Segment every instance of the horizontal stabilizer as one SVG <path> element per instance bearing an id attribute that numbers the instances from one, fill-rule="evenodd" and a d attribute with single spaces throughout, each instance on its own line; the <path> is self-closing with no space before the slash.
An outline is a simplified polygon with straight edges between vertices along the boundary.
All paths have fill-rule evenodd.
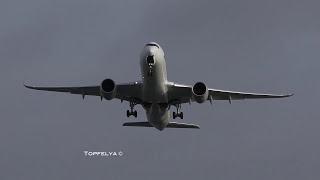
<path id="1" fill-rule="evenodd" d="M 199 129 L 200 127 L 198 125 L 182 123 L 172 122 L 171 122 L 165 127 L 168 128 L 190 128 Z M 127 122 L 123 124 L 123 126 L 127 126 L 140 127 L 154 127 L 148 122 Z"/>
<path id="2" fill-rule="evenodd" d="M 154 127 L 148 122 L 127 122 L 122 125 L 124 126 L 128 126 L 143 127 Z"/>
<path id="3" fill-rule="evenodd" d="M 192 124 L 180 123 L 174 122 L 170 122 L 167 126 L 167 128 L 192 128 L 199 129 L 201 128 L 197 125 Z"/>

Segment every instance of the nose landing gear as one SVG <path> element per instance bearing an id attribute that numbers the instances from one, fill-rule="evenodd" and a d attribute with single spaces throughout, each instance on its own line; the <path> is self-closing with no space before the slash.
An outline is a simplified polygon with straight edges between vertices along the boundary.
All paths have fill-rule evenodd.
<path id="1" fill-rule="evenodd" d="M 147 56 L 146 60 L 147 64 L 149 67 L 148 76 L 151 77 L 152 77 L 153 73 L 153 67 L 155 63 L 155 60 L 153 55 L 148 55 L 150 56 Z"/>
<path id="2" fill-rule="evenodd" d="M 148 76 L 151 77 L 152 77 L 153 73 L 153 67 L 151 66 L 149 66 Z"/>
<path id="3" fill-rule="evenodd" d="M 133 102 L 130 102 L 130 110 L 131 111 L 127 110 L 127 117 L 130 117 L 131 115 L 135 117 L 136 119 L 137 115 L 137 111 L 135 109 L 134 111 L 134 106 L 137 104 Z"/>
<path id="4" fill-rule="evenodd" d="M 180 117 L 178 118 L 183 119 L 183 112 L 181 112 L 181 104 L 174 105 L 176 106 L 176 112 L 173 112 L 173 119 L 177 118 L 175 117 Z"/>

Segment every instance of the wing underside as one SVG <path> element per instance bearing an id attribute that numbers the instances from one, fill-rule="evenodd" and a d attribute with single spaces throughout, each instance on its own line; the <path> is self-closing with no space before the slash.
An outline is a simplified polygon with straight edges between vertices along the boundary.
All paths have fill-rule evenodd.
<path id="1" fill-rule="evenodd" d="M 102 99 L 101 93 L 100 86 L 89 86 L 69 87 L 47 87 L 35 86 L 23 85 L 26 87 L 30 89 L 46 91 L 61 92 L 76 94 L 82 95 L 83 97 L 87 95 L 92 96 L 100 96 Z M 117 84 L 115 90 L 115 98 L 122 100 L 128 101 L 132 101 L 138 104 L 142 104 L 141 89 L 141 83 L 135 82 L 136 83 Z"/>
<path id="2" fill-rule="evenodd" d="M 25 85 L 24 86 L 30 89 L 46 91 L 60 92 L 64 92 L 74 94 L 89 95 L 96 96 L 100 96 L 100 86 L 92 86 L 74 87 L 37 87 Z"/>
<path id="3" fill-rule="evenodd" d="M 284 95 L 274 94 L 253 93 L 242 92 L 230 91 L 213 89 L 209 89 L 209 96 L 211 96 L 213 100 L 228 100 L 232 99 L 232 100 L 251 99 L 256 99 L 273 98 L 282 98 L 292 96 L 293 94 Z"/>
<path id="4" fill-rule="evenodd" d="M 284 95 L 274 94 L 254 93 L 242 92 L 232 91 L 213 89 L 208 89 L 208 99 L 206 99 L 211 101 L 216 100 L 226 100 L 230 101 L 233 100 L 254 99 L 278 98 L 283 98 L 292 96 L 294 94 L 288 94 Z M 169 83 L 168 88 L 168 92 L 169 100 L 170 104 L 176 104 L 189 103 L 195 100 L 193 100 L 192 86 L 173 84 L 175 83 Z"/>
<path id="5" fill-rule="evenodd" d="M 282 95 L 274 94 L 253 93 L 232 91 L 223 90 L 215 89 L 208 89 L 209 96 L 207 100 L 213 101 L 214 100 L 227 100 L 231 102 L 231 100 L 254 99 L 279 98 L 282 98 L 292 96 L 293 94 Z M 115 98 L 122 100 L 135 102 L 137 104 L 143 104 L 142 83 L 140 82 L 134 82 L 136 83 L 117 84 L 116 89 Z M 192 86 L 173 84 L 175 83 L 170 83 L 166 86 L 168 86 L 168 104 L 173 105 L 177 104 L 190 103 L 194 101 L 193 99 Z M 25 87 L 32 89 L 38 90 L 60 92 L 64 92 L 74 94 L 79 94 L 83 96 L 89 95 L 94 96 L 100 96 L 101 98 L 100 86 L 93 86 L 71 87 L 37 87 L 25 85 Z"/>

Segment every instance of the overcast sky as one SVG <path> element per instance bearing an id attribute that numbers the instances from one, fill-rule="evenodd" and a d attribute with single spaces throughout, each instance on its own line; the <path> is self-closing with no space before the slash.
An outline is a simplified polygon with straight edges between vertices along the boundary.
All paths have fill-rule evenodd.
<path id="1" fill-rule="evenodd" d="M 319 52 L 320 42 L 320 2 L 316 0 L 229 0 L 199 1 L 141 0 L 137 1 L 79 0 L 1 0 L 0 5 L 0 80 L 1 84 L 0 103 L 0 180 L 38 179 L 61 180 L 80 179 L 192 179 L 281 180 L 320 179 L 320 174 L 320 114 Z M 138 128 L 122 127 L 123 122 L 146 121 L 142 107 L 137 107 L 138 118 L 126 118 L 127 103 L 122 104 L 117 100 L 99 102 L 99 97 L 88 97 L 83 101 L 80 95 L 33 91 L 23 87 L 24 82 L 31 85 L 64 86 L 96 85 L 106 78 L 111 78 L 118 82 L 139 81 L 139 53 L 147 41 L 156 41 L 162 46 L 166 54 L 167 67 L 169 80 L 191 85 L 198 81 L 203 81 L 211 88 L 264 93 L 296 93 L 293 97 L 285 99 L 236 101 L 231 104 L 218 100 L 212 107 L 209 103 L 182 105 L 185 117 L 181 122 L 200 124 L 201 130 L 175 129 L 166 129 L 160 132 L 154 128 Z M 84 157 L 84 150 L 93 151 L 124 151 L 123 157 Z"/>

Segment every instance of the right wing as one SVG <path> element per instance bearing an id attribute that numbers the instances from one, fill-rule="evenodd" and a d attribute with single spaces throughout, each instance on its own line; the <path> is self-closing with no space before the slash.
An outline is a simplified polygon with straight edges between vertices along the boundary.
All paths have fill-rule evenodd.
<path id="1" fill-rule="evenodd" d="M 280 98 L 289 97 L 293 95 L 294 94 L 282 95 L 273 94 L 253 93 L 252 93 L 232 91 L 213 89 L 208 89 L 208 91 L 209 95 L 207 100 L 227 100 L 231 103 L 231 100 L 254 99 L 273 98 Z M 192 90 L 192 86 L 177 84 L 171 82 L 169 83 L 168 84 L 169 104 L 173 104 L 171 105 L 177 104 L 190 103 L 194 101 L 193 96 Z"/>
<path id="2" fill-rule="evenodd" d="M 142 103 L 141 83 L 139 82 L 135 82 L 133 83 L 118 84 L 117 83 L 116 88 L 115 98 L 122 100 L 128 101 L 132 101 L 138 104 Z M 27 88 L 37 90 L 48 91 L 61 92 L 65 92 L 73 94 L 80 94 L 84 99 L 84 96 L 88 95 L 95 96 L 100 96 L 101 98 L 100 86 L 88 86 L 68 87 L 42 87 L 23 85 Z"/>
<path id="3" fill-rule="evenodd" d="M 209 96 L 211 96 L 213 100 L 232 100 L 251 99 L 256 99 L 275 98 L 283 98 L 292 96 L 293 94 L 282 95 L 274 94 L 253 93 L 244 92 L 230 91 L 214 89 L 208 89 L 209 91 Z"/>

